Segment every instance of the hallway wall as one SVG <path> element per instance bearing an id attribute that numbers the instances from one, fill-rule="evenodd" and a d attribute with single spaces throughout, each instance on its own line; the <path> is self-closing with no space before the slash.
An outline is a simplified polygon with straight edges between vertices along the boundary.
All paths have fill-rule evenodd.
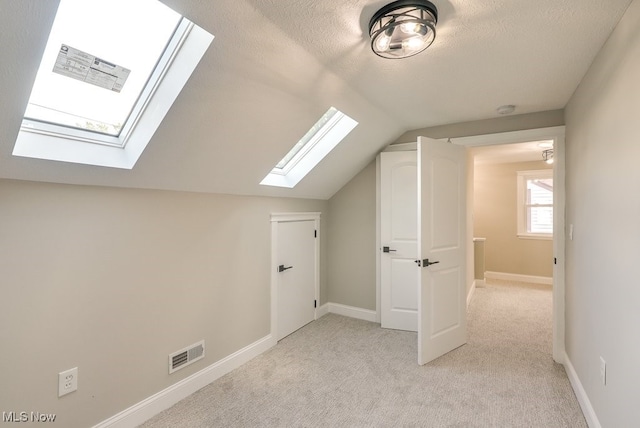
<path id="1" fill-rule="evenodd" d="M 640 107 L 640 1 L 634 0 L 588 71 L 566 108 L 566 224 L 574 226 L 573 239 L 566 240 L 566 351 L 602 427 L 636 427 L 640 418 L 640 367 L 640 287 L 637 282 L 640 277 L 640 172 L 640 123 L 637 118 Z M 606 361 L 606 386 L 600 379 L 600 357 Z"/>
<path id="2" fill-rule="evenodd" d="M 531 239 L 517 237 L 517 171 L 551 169 L 553 167 L 541 161 L 529 162 L 488 164 L 481 163 L 475 166 L 474 219 L 474 236 L 486 238 L 485 247 L 485 267 L 487 271 L 546 277 L 553 277 L 553 239 Z"/>

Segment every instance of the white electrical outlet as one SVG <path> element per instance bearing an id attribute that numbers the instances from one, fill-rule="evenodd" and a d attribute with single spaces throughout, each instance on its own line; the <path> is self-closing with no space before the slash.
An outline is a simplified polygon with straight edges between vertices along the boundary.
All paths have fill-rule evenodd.
<path id="1" fill-rule="evenodd" d="M 76 367 L 59 373 L 59 388 L 58 392 L 60 397 L 67 394 L 77 390 L 78 386 L 78 368 Z"/>
<path id="2" fill-rule="evenodd" d="M 600 357 L 600 375 L 603 385 L 606 385 L 606 361 L 602 358 L 604 357 Z"/>

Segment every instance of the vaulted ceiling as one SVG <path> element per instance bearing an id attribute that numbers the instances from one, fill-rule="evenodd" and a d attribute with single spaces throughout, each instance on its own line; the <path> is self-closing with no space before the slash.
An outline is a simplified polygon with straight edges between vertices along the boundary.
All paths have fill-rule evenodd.
<path id="1" fill-rule="evenodd" d="M 632 0 L 432 0 L 439 10 L 436 41 L 427 51 L 405 60 L 385 60 L 370 52 L 368 30 L 369 18 L 390 0 L 298 0 L 289 2 L 273 0 L 167 0 L 163 2 L 216 36 L 211 46 L 133 170 L 124 170 L 14 157 L 11 153 L 58 3 L 53 0 L 0 0 L 0 177 L 51 182 L 223 193 L 319 198 L 328 199 L 385 147 L 405 132 L 413 129 L 497 117 L 496 108 L 507 103 L 516 105 L 518 114 L 562 109 Z M 259 182 L 330 106 L 334 106 L 360 122 L 354 131 L 292 190 L 259 186 Z"/>

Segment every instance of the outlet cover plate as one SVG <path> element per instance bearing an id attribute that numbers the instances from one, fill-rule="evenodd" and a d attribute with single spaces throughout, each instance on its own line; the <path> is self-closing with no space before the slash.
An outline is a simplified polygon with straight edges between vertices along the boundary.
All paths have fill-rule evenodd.
<path id="1" fill-rule="evenodd" d="M 59 383 L 58 396 L 61 397 L 72 392 L 77 390 L 78 386 L 78 368 L 76 367 L 59 373 Z"/>

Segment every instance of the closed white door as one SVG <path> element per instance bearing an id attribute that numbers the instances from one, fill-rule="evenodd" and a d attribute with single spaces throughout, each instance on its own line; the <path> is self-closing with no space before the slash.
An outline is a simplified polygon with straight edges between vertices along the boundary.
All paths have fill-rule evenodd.
<path id="1" fill-rule="evenodd" d="M 316 263 L 316 236 L 315 221 L 290 221 L 277 223 L 277 265 L 273 267 L 277 271 L 278 280 L 277 301 L 278 307 L 277 340 L 282 339 L 315 319 L 315 308 L 316 304 L 315 291 Z"/>
<path id="2" fill-rule="evenodd" d="M 380 267 L 381 283 L 380 289 L 381 327 L 386 328 L 413 331 L 418 331 L 418 301 L 419 271 L 415 262 L 418 258 L 418 210 L 417 206 L 418 196 L 417 155 L 416 151 L 406 151 L 404 152 L 382 152 L 380 160 L 380 183 L 381 213 L 380 217 L 381 261 Z"/>
<path id="3" fill-rule="evenodd" d="M 418 358 L 419 364 L 424 364 L 466 343 L 467 338 L 466 321 L 466 156 L 464 147 L 420 137 L 418 141 L 419 206 L 418 227 L 420 263 L 419 273 L 420 281 L 419 293 Z"/>

